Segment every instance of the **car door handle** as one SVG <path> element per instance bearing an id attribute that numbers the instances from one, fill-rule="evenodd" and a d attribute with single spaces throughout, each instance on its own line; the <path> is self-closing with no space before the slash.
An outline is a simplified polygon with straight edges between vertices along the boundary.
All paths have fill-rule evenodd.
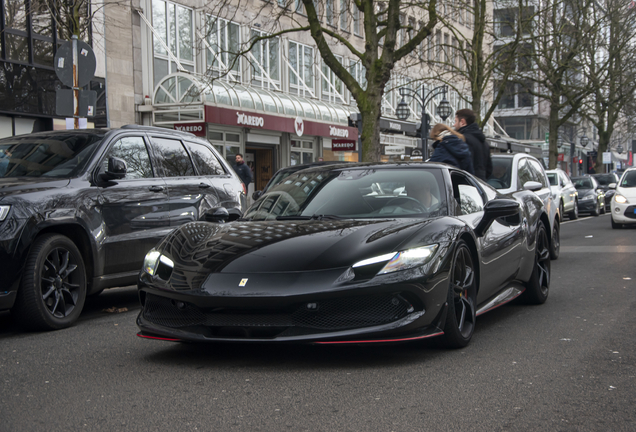
<path id="1" fill-rule="evenodd" d="M 165 189 L 164 188 L 163 186 L 151 186 L 150 188 L 149 186 L 149 191 L 156 192 L 161 192 Z"/>
<path id="2" fill-rule="evenodd" d="M 211 186 L 210 184 L 204 183 L 200 183 L 199 186 L 199 188 L 210 188 Z"/>

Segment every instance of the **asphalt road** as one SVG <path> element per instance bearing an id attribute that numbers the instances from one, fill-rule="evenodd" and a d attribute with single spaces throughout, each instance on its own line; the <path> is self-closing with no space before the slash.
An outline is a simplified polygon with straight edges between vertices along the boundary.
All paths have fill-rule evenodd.
<path id="1" fill-rule="evenodd" d="M 614 431 L 635 431 L 636 423 L 636 229 L 611 230 L 609 215 L 563 223 L 561 257 L 552 263 L 553 276 L 549 298 L 543 306 L 506 305 L 479 318 L 473 340 L 466 349 L 451 351 L 438 348 L 433 341 L 389 346 L 191 345 L 145 340 L 135 337 L 138 308 L 134 288 L 111 290 L 90 300 L 80 322 L 72 328 L 52 333 L 22 333 L 13 327 L 8 314 L 0 314 L 0 431 L 183 431 Z M 102 311 L 112 307 L 129 309 L 125 312 L 110 313 Z"/>

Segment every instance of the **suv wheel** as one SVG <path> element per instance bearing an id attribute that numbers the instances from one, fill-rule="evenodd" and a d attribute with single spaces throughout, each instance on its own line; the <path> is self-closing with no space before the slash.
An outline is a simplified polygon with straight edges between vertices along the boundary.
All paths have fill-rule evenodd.
<path id="1" fill-rule="evenodd" d="M 578 201 L 575 200 L 573 209 L 568 215 L 568 216 L 570 220 L 574 220 L 578 219 L 579 214 L 578 209 Z"/>
<path id="2" fill-rule="evenodd" d="M 12 313 L 21 326 L 33 330 L 55 330 L 71 326 L 79 317 L 86 298 L 86 273 L 81 254 L 73 242 L 65 236 L 54 234 L 46 234 L 36 239 L 27 258 L 21 284 Z"/>

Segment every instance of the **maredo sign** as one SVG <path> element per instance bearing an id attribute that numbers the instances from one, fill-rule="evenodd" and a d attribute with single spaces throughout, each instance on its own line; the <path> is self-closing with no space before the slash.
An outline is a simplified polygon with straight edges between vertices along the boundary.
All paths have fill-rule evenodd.
<path id="1" fill-rule="evenodd" d="M 291 118 L 277 116 L 261 113 L 246 112 L 240 110 L 206 106 L 205 109 L 205 118 L 208 123 L 236 126 L 249 127 L 254 129 L 258 129 L 287 132 L 299 137 L 302 136 L 316 136 L 341 138 L 357 140 L 357 128 L 337 125 L 337 126 L 306 120 L 299 117 Z"/>
<path id="2" fill-rule="evenodd" d="M 174 124 L 174 130 L 191 133 L 197 136 L 203 137 L 206 136 L 206 132 L 205 123 L 188 123 L 186 124 Z"/>

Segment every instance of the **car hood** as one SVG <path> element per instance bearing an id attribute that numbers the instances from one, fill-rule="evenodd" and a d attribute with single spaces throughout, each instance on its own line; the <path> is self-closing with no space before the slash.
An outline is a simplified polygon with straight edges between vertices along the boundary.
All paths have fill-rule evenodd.
<path id="1" fill-rule="evenodd" d="M 449 242 L 453 236 L 449 234 L 448 226 L 464 226 L 462 222 L 453 218 L 443 217 L 438 219 L 360 220 L 287 221 L 237 222 L 227 224 L 196 222 L 180 226 L 161 242 L 157 249 L 174 261 L 174 269 L 180 272 L 203 275 L 211 273 L 266 273 L 316 271 L 347 267 L 362 260 L 416 246 Z"/>
<path id="2" fill-rule="evenodd" d="M 39 178 L 32 177 L 28 178 L 15 177 L 11 178 L 0 178 L 0 201 L 12 195 L 20 195 L 23 199 L 26 194 L 38 192 L 36 193 L 40 193 L 64 187 L 69 184 L 70 180 L 66 179 L 47 178 L 37 177 Z"/>
<path id="3" fill-rule="evenodd" d="M 579 197 L 581 197 L 589 195 L 593 195 L 595 194 L 595 190 L 593 189 L 577 189 L 577 191 L 579 195 Z"/>
<path id="4" fill-rule="evenodd" d="M 622 195 L 626 198 L 632 202 L 634 202 L 631 200 L 636 200 L 636 187 L 631 187 L 627 188 L 623 187 L 617 187 L 616 192 L 617 193 Z"/>

